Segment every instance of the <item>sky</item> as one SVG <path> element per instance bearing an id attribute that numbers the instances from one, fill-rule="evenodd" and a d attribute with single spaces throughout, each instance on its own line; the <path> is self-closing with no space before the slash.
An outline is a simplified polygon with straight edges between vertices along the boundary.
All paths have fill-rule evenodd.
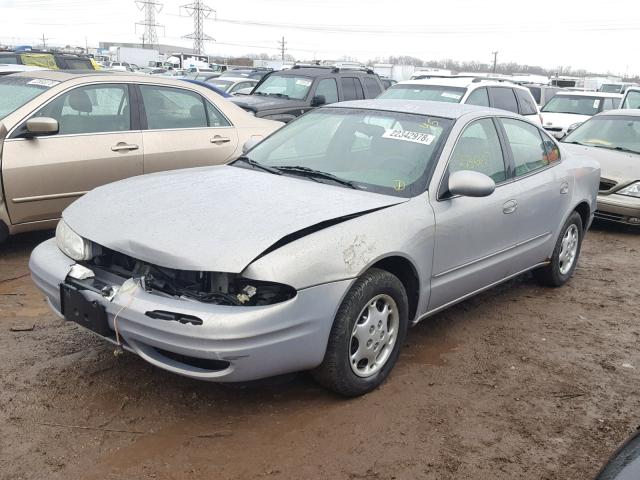
<path id="1" fill-rule="evenodd" d="M 610 0 L 603 5 L 602 0 L 510 0 L 401 0 L 396 2 L 383 0 L 205 0 L 215 12 L 204 23 L 205 32 L 216 40 L 206 43 L 205 51 L 210 55 L 239 56 L 248 53 L 279 53 L 279 40 L 285 36 L 287 53 L 299 60 L 351 58 L 362 61 L 381 57 L 409 55 L 424 59 L 493 62 L 492 52 L 498 51 L 498 63 L 513 61 L 523 64 L 555 68 L 560 66 L 619 75 L 640 75 L 640 57 L 636 51 L 640 35 L 640 7 L 637 0 Z M 48 45 L 71 45 L 97 47 L 99 41 L 139 42 L 144 28 L 134 24 L 145 17 L 133 0 L 0 0 L 0 43 L 41 45 L 43 33 Z M 193 31 L 193 20 L 181 6 L 193 0 L 154 0 L 163 4 L 155 20 L 165 27 L 156 29 L 161 43 L 191 47 L 192 41 L 182 38 Z"/>

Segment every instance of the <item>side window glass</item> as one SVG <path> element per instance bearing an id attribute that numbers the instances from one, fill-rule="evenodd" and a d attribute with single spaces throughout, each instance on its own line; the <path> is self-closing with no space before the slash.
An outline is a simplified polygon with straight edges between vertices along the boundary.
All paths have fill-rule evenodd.
<path id="1" fill-rule="evenodd" d="M 507 87 L 491 87 L 491 93 L 492 107 L 509 111 L 515 113 L 519 113 L 518 108 L 514 94 L 512 89 Z"/>
<path id="2" fill-rule="evenodd" d="M 616 108 L 614 100 L 611 98 L 606 98 L 604 102 L 604 106 L 603 110 L 611 110 Z"/>
<path id="3" fill-rule="evenodd" d="M 356 92 L 356 87 L 354 78 L 343 77 L 341 80 L 341 84 L 343 96 L 344 101 L 352 100 L 356 100 L 358 98 Z"/>
<path id="4" fill-rule="evenodd" d="M 497 183 L 506 180 L 506 171 L 503 154 L 498 135 L 492 119 L 483 119 L 474 122 L 467 127 L 459 138 L 450 158 L 448 169 L 450 174 L 461 170 L 469 170 L 482 173 L 490 177 Z"/>
<path id="5" fill-rule="evenodd" d="M 329 104 L 338 102 L 338 97 L 337 84 L 334 78 L 327 78 L 320 81 L 316 90 L 315 95 L 321 95 L 325 97 L 326 104 Z"/>
<path id="6" fill-rule="evenodd" d="M 487 90 L 486 88 L 478 88 L 472 92 L 466 100 L 465 104 L 481 106 L 489 106 L 489 100 Z"/>
<path id="7" fill-rule="evenodd" d="M 33 117 L 48 117 L 56 119 L 59 124 L 59 135 L 68 134 L 101 133 L 108 132 L 126 131 L 131 129 L 130 116 L 130 105 L 127 85 L 96 85 L 76 88 L 60 96 L 35 113 Z"/>
<path id="8" fill-rule="evenodd" d="M 501 120 L 507 135 L 507 139 L 511 148 L 516 169 L 516 176 L 521 176 L 545 167 L 549 164 L 550 159 L 538 128 L 525 122 L 519 120 L 507 118 Z"/>
<path id="9" fill-rule="evenodd" d="M 367 98 L 374 98 L 378 96 L 381 92 L 379 84 L 372 78 L 368 77 L 364 77 L 364 82 L 367 92 Z"/>
<path id="10" fill-rule="evenodd" d="M 149 129 L 203 128 L 208 126 L 205 105 L 201 96 L 197 93 L 175 88 L 140 85 Z"/>
<path id="11" fill-rule="evenodd" d="M 528 91 L 518 89 L 514 89 L 517 98 L 520 105 L 520 114 L 525 115 L 533 115 L 538 113 L 536 105 L 532 96 Z"/>
<path id="12" fill-rule="evenodd" d="M 224 116 L 217 108 L 207 101 L 205 101 L 208 119 L 210 127 L 221 127 L 230 126 L 229 122 Z"/>

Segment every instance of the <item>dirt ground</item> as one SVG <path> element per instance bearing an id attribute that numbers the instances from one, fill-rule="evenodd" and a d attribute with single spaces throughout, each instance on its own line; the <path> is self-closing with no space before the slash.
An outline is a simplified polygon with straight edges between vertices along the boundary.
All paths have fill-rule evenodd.
<path id="1" fill-rule="evenodd" d="M 114 357 L 113 348 L 83 330 L 52 315 L 28 276 L 27 261 L 31 249 L 51 233 L 21 235 L 0 248 L 0 478 L 5 479 L 282 479 L 591 479 L 615 446 L 640 425 L 640 295 L 640 231 L 598 225 L 587 235 L 576 276 L 561 290 L 538 287 L 528 274 L 443 312 L 411 329 L 398 364 L 382 388 L 360 399 L 345 400 L 319 388 L 304 374 L 251 388 L 231 388 L 184 379 L 153 367 L 130 353 Z"/>

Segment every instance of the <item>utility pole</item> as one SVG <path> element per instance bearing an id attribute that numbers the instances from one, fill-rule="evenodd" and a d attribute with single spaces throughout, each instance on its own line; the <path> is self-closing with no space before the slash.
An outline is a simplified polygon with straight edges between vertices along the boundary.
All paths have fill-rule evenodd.
<path id="1" fill-rule="evenodd" d="M 46 50 L 46 42 L 47 38 L 46 40 L 45 35 L 43 32 L 42 39 L 42 50 Z"/>
<path id="2" fill-rule="evenodd" d="M 140 11 L 144 11 L 145 16 L 144 21 L 136 22 L 136 26 L 144 26 L 145 30 L 142 39 L 143 49 L 148 45 L 148 48 L 152 48 L 159 43 L 156 30 L 156 27 L 164 28 L 164 25 L 156 23 L 156 13 L 158 13 L 162 10 L 163 4 L 155 0 L 135 0 L 136 5 Z"/>
<path id="3" fill-rule="evenodd" d="M 497 51 L 492 52 L 492 53 L 494 57 L 493 66 L 493 73 L 496 73 L 497 65 L 497 56 L 499 52 Z"/>
<path id="4" fill-rule="evenodd" d="M 278 42 L 280 46 L 281 52 L 281 60 L 284 61 L 285 59 L 285 45 L 286 47 L 285 37 L 283 36 L 281 40 L 281 41 Z M 315 54 L 314 55 L 315 57 Z"/>
<path id="5" fill-rule="evenodd" d="M 215 39 L 204 33 L 204 26 L 203 28 L 204 19 L 209 17 L 213 11 L 214 15 L 216 11 L 204 4 L 204 0 L 195 0 L 190 4 L 182 6 L 194 20 L 194 32 L 183 37 L 184 38 L 193 39 L 193 49 L 195 54 L 202 54 L 204 50 L 204 41 L 215 41 Z"/>

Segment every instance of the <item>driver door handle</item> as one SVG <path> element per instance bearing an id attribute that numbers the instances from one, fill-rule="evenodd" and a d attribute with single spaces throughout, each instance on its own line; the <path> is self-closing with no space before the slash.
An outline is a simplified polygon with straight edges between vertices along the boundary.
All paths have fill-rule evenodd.
<path id="1" fill-rule="evenodd" d="M 227 143 L 231 141 L 231 139 L 227 137 L 222 137 L 218 135 L 216 135 L 209 141 L 212 143 L 220 145 L 219 144 Z"/>
<path id="2" fill-rule="evenodd" d="M 506 214 L 510 214 L 516 211 L 518 204 L 519 203 L 515 200 L 513 199 L 508 201 L 503 204 L 503 213 Z"/>
<path id="3" fill-rule="evenodd" d="M 115 152 L 122 151 L 128 151 L 135 150 L 139 149 L 139 146 L 135 144 L 127 144 L 123 142 L 119 142 L 119 143 L 111 147 L 111 150 Z"/>

